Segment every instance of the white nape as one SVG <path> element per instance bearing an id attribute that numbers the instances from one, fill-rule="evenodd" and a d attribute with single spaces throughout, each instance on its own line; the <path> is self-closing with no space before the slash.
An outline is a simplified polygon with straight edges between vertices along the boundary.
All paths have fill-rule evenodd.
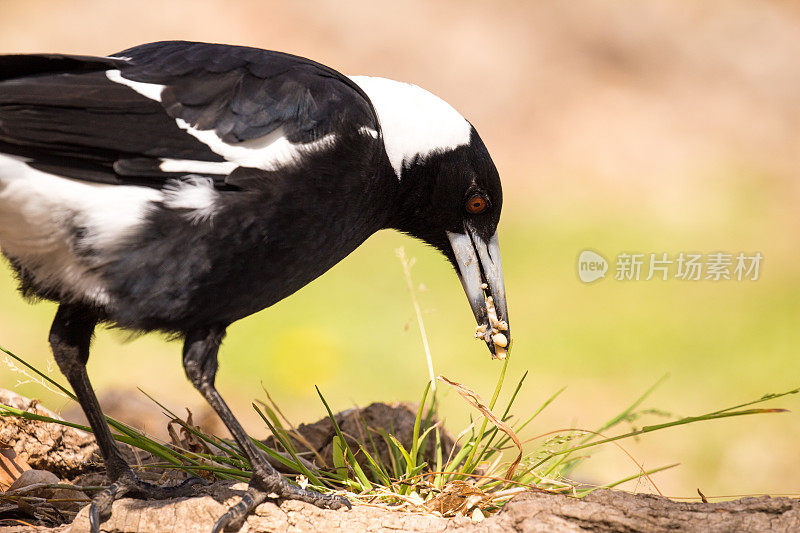
<path id="1" fill-rule="evenodd" d="M 198 223 L 212 218 L 215 210 L 215 204 L 218 194 L 214 187 L 213 180 L 209 178 L 197 176 L 190 176 L 180 180 L 169 180 L 163 190 L 164 197 L 163 202 L 166 208 L 188 210 L 185 217 L 193 223 Z"/>
<path id="2" fill-rule="evenodd" d="M 91 267 L 109 258 L 108 252 L 136 230 L 144 220 L 151 203 L 162 200 L 162 192 L 151 188 L 90 183 L 57 176 L 31 168 L 24 161 L 0 154 L 0 244 L 5 254 L 19 262 L 34 278 L 38 285 L 54 290 L 65 291 L 65 297 L 71 296 L 77 300 L 89 300 L 103 306 L 109 302 L 104 283 Z M 81 255 L 77 248 L 91 250 L 90 259 Z"/>
<path id="3" fill-rule="evenodd" d="M 129 87 L 138 93 L 152 100 L 161 102 L 161 96 L 162 92 L 165 87 L 164 85 L 140 82 L 138 82 L 124 78 L 119 70 L 108 70 L 105 73 L 109 80 Z"/>
<path id="4" fill-rule="evenodd" d="M 443 100 L 418 86 L 378 77 L 358 76 L 349 76 L 353 81 L 359 85 L 369 97 L 377 113 L 383 134 L 385 150 L 399 180 L 400 179 L 404 165 L 415 158 L 469 144 L 471 135 L 471 126 L 467 120 L 451 106 Z"/>

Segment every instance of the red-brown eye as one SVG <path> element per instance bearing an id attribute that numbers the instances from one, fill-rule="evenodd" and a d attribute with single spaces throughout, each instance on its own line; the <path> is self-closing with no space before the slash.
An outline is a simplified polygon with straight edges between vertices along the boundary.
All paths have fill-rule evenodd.
<path id="1" fill-rule="evenodd" d="M 482 196 L 478 195 L 472 195 L 468 200 L 466 204 L 466 210 L 473 214 L 479 214 L 483 212 L 487 207 L 488 203 L 486 199 Z"/>

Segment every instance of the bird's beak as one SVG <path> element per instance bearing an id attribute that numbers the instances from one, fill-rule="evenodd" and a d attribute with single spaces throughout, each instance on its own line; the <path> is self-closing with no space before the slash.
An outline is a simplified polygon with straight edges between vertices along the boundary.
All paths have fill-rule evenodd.
<path id="1" fill-rule="evenodd" d="M 504 359 L 510 345 L 511 340 L 502 266 L 497 232 L 486 243 L 467 223 L 464 233 L 446 232 L 458 265 L 460 279 L 478 324 L 475 336 L 484 340 L 495 358 Z"/>

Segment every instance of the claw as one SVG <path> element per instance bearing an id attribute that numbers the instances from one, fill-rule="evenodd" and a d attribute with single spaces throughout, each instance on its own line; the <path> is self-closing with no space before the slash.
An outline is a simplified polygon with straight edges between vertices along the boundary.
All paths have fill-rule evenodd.
<path id="1" fill-rule="evenodd" d="M 338 505 L 329 507 L 332 509 L 338 509 L 342 507 L 347 507 L 348 510 L 352 510 L 352 505 L 348 498 L 343 496 L 337 495 L 333 497 L 338 501 Z"/>
<path id="2" fill-rule="evenodd" d="M 234 530 L 240 529 L 249 513 L 267 498 L 267 493 L 253 487 L 249 487 L 239 503 L 233 506 L 224 514 L 219 518 L 212 528 L 211 533 L 221 533 L 227 528 Z"/>
<path id="3" fill-rule="evenodd" d="M 113 502 L 128 494 L 141 499 L 165 499 L 188 496 L 193 494 L 192 487 L 199 484 L 208 485 L 205 480 L 195 477 L 190 477 L 178 485 L 163 487 L 142 481 L 132 471 L 125 473 L 115 482 L 95 496 L 92 500 L 89 510 L 90 533 L 99 533 L 101 523 L 107 519 L 111 513 Z"/>
<path id="4" fill-rule="evenodd" d="M 113 503 L 115 500 L 120 498 L 131 489 L 126 490 L 126 483 L 121 480 L 114 483 L 96 495 L 92 500 L 89 511 L 89 515 L 90 529 L 91 533 L 99 533 L 99 527 L 101 522 L 106 520 L 110 516 Z"/>
<path id="5" fill-rule="evenodd" d="M 211 533 L 221 533 L 226 530 L 238 530 L 242 527 L 247 516 L 260 504 L 267 499 L 270 494 L 278 494 L 280 498 L 291 500 L 298 500 L 313 504 L 318 507 L 335 510 L 344 507 L 352 510 L 352 503 L 346 498 L 339 495 L 328 495 L 305 489 L 290 484 L 282 479 L 278 486 L 273 490 L 258 488 L 251 483 L 240 502 L 231 507 L 226 513 L 219 518 L 212 528 Z"/>
<path id="6" fill-rule="evenodd" d="M 339 495 L 329 495 L 301 488 L 284 481 L 282 486 L 277 491 L 281 498 L 303 501 L 324 509 L 330 509 L 335 510 L 344 507 L 352 510 L 352 505 L 348 499 Z"/>

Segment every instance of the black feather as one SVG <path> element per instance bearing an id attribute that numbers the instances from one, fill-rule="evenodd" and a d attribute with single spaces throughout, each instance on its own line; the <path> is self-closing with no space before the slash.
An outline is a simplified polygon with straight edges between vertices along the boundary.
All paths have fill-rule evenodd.
<path id="1" fill-rule="evenodd" d="M 152 43 L 127 50 L 109 58 L 49 55 L 0 56 L 0 152 L 27 158 L 34 167 L 67 177 L 105 183 L 123 183 L 160 187 L 179 174 L 159 171 L 161 158 L 221 163 L 225 159 L 178 126 L 175 119 L 182 119 L 198 130 L 213 130 L 224 141 L 234 145 L 276 133 L 294 143 L 311 142 L 328 134 L 353 132 L 364 126 L 379 130 L 377 118 L 365 93 L 350 79 L 325 66 L 297 56 L 242 47 L 186 42 Z M 126 80 L 164 85 L 161 103 L 145 97 L 124 84 L 111 81 L 104 72 L 118 69 Z M 380 150 L 377 142 L 371 150 Z"/>

